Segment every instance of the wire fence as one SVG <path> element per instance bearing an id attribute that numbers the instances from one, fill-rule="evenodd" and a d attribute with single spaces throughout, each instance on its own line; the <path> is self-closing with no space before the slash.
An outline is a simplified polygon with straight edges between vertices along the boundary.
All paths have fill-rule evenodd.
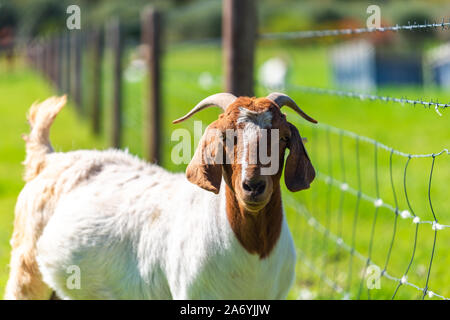
<path id="1" fill-rule="evenodd" d="M 356 35 L 368 33 L 389 32 L 431 30 L 448 30 L 450 26 L 450 18 L 446 23 L 444 17 L 440 23 L 427 23 L 419 24 L 416 22 L 409 22 L 408 25 L 399 25 L 382 27 L 352 28 L 325 30 L 297 31 L 287 32 L 264 33 L 257 36 L 258 40 L 284 40 L 307 39 L 348 35 Z M 201 45 L 220 44 L 222 40 L 221 38 L 206 38 L 205 39 L 189 40 L 173 43 L 178 46 L 187 45 Z"/>
<path id="2" fill-rule="evenodd" d="M 313 87 L 292 84 L 287 86 L 287 90 L 288 89 L 295 91 L 299 91 L 307 93 L 322 94 L 336 96 L 351 98 L 362 100 L 380 101 L 387 102 L 405 104 L 409 104 L 414 106 L 418 105 L 422 106 L 426 108 L 434 108 L 438 115 L 443 116 L 439 110 L 440 109 L 447 109 L 450 105 L 449 103 L 442 103 L 435 101 L 430 101 L 411 99 L 403 97 L 397 98 L 399 97 L 382 96 L 371 94 L 365 93 L 323 88 Z"/>
<path id="3" fill-rule="evenodd" d="M 430 287 L 430 282 L 433 278 L 433 265 L 437 258 L 436 248 L 440 242 L 442 248 L 448 250 L 444 239 L 438 242 L 438 233 L 447 232 L 450 225 L 439 222 L 438 215 L 434 209 L 431 192 L 436 158 L 450 160 L 448 149 L 428 154 L 410 154 L 390 147 L 378 141 L 347 130 L 321 123 L 312 127 L 311 137 L 317 136 L 317 132 L 325 133 L 325 142 L 313 138 L 308 143 L 312 149 L 323 148 L 320 156 L 313 152 L 311 157 L 315 167 L 320 161 L 320 157 L 328 159 L 326 170 L 318 169 L 317 178 L 324 186 L 312 185 L 310 209 L 304 204 L 308 202 L 302 195 L 284 194 L 285 207 L 304 221 L 298 221 L 290 215 L 290 223 L 295 234 L 299 263 L 318 278 L 319 298 L 362 299 L 380 298 L 380 294 L 367 287 L 368 271 L 374 266 L 380 270 L 379 276 L 392 283 L 393 287 L 384 290 L 382 298 L 417 297 L 413 294 L 402 295 L 402 287 L 411 289 L 419 294 L 420 299 L 430 298 L 449 299 L 448 295 L 441 294 L 446 288 L 439 287 L 439 280 Z M 433 109 L 440 115 L 450 104 L 433 99 L 429 100 L 386 96 L 367 93 L 292 84 L 286 84 L 286 92 L 291 95 L 297 92 L 357 99 L 364 103 L 368 101 L 379 101 L 404 105 L 420 106 Z M 290 39 L 390 31 L 411 31 L 430 28 L 447 30 L 450 22 L 439 24 L 428 24 L 369 29 L 350 29 L 264 35 L 260 39 Z M 409 189 L 412 183 L 408 180 L 411 163 L 421 160 L 431 160 L 431 165 L 422 172 L 428 179 L 421 191 L 425 191 L 429 207 L 429 214 L 421 213 L 423 208 L 415 209 L 411 203 Z M 384 230 L 382 235 L 386 243 L 384 253 L 376 248 L 380 241 L 377 227 L 381 219 L 380 214 L 385 219 L 391 219 L 387 224 L 391 230 Z M 386 171 L 389 177 L 390 196 L 388 200 L 381 196 L 380 175 Z M 402 262 L 390 267 L 394 255 L 398 254 L 396 247 L 401 241 Z M 427 265 L 422 276 L 410 276 L 414 268 L 418 268 L 425 260 Z M 344 138 L 354 143 L 355 158 L 351 167 L 348 163 L 352 143 L 343 144 Z M 388 156 L 388 167 L 379 168 L 380 152 L 386 152 Z M 431 245 L 419 245 L 420 234 L 426 236 L 432 231 Z M 338 155 L 332 155 L 331 135 L 337 136 Z M 402 171 L 402 183 L 401 188 L 396 187 L 394 172 Z M 371 165 L 361 164 L 361 157 L 366 158 L 372 150 L 373 160 Z M 365 236 L 358 235 L 359 225 L 363 219 L 371 222 L 364 224 Z M 361 170 L 371 170 L 373 174 L 370 180 L 364 181 Z M 404 165 L 399 167 L 394 165 L 395 156 L 405 160 Z M 297 298 L 315 298 L 301 289 Z M 411 230 L 413 234 L 412 241 L 406 241 L 403 235 Z M 351 185 L 349 167 L 354 171 L 355 185 Z M 333 262 L 333 257 L 336 253 L 341 255 L 340 262 Z M 361 238 L 365 238 L 365 248 L 357 244 Z M 331 289 L 335 294 L 324 294 L 324 287 Z M 185 77 L 195 80 L 195 74 L 184 73 Z M 216 45 L 220 40 L 202 42 L 205 44 Z M 220 85 L 220 77 L 216 76 L 214 81 L 215 85 Z M 299 272 L 299 281 L 309 278 Z M 362 156 L 361 144 L 366 144 L 366 149 Z M 373 184 L 368 191 L 363 192 L 363 187 Z M 333 205 L 333 196 L 337 197 L 335 209 Z M 400 224 L 404 225 L 399 237 Z M 333 214 L 338 216 L 333 223 Z M 311 246 L 312 241 L 320 244 Z M 335 160 L 340 164 L 335 168 Z M 323 205 L 313 205 L 321 201 Z M 346 258 L 341 256 L 346 253 Z M 345 229 L 345 225 L 351 226 Z"/>
<path id="4" fill-rule="evenodd" d="M 437 30 L 447 30 L 450 25 L 450 20 L 446 23 L 444 18 L 441 23 L 429 23 L 417 24 L 415 21 L 413 24 L 409 23 L 408 25 L 400 25 L 381 27 L 357 28 L 338 29 L 328 30 L 299 31 L 290 32 L 268 33 L 259 35 L 259 39 L 278 40 L 283 40 L 304 39 L 326 37 L 330 36 L 353 35 L 368 33 L 383 32 L 411 31 L 432 29 Z"/>
<path id="5" fill-rule="evenodd" d="M 348 131 L 322 124 L 311 128 L 325 132 L 326 136 L 333 134 L 339 138 L 338 149 L 342 180 L 338 180 L 336 176 L 330 168 L 328 174 L 321 171 L 318 172 L 318 179 L 322 180 L 328 187 L 320 196 L 327 204 L 325 221 L 322 225 L 315 215 L 302 204 L 302 200 L 290 194 L 285 197 L 287 206 L 292 209 L 305 220 L 304 222 L 315 231 L 319 232 L 333 242 L 337 250 L 343 250 L 349 253 L 348 262 L 348 273 L 340 285 L 337 280 L 331 277 L 336 272 L 328 269 L 330 275 L 323 271 L 323 265 L 317 265 L 309 259 L 306 263 L 307 267 L 322 273 L 320 279 L 325 282 L 345 299 L 352 298 L 360 298 L 367 278 L 366 272 L 369 266 L 374 265 L 381 269 L 380 275 L 396 283 L 396 287 L 392 294 L 392 299 L 395 298 L 401 286 L 406 286 L 414 288 L 422 293 L 421 298 L 430 297 L 435 297 L 448 300 L 448 298 L 429 288 L 430 276 L 434 259 L 438 231 L 449 229 L 450 225 L 440 224 L 433 206 L 431 192 L 433 173 L 436 157 L 449 157 L 449 150 L 444 150 L 435 154 L 407 154 L 388 147 L 372 139 L 358 135 Z M 432 160 L 430 167 L 427 194 L 429 205 L 433 220 L 428 221 L 417 215 L 411 204 L 408 194 L 408 169 L 412 159 L 427 158 Z M 387 271 L 396 238 L 397 227 L 399 218 L 410 221 L 410 225 L 414 230 L 414 240 L 411 244 L 411 258 L 405 262 L 404 272 L 399 276 L 392 275 Z M 424 283 L 422 286 L 408 281 L 408 275 L 416 255 L 418 234 L 420 225 L 428 225 L 433 231 L 434 237 Z M 383 236 L 391 239 L 384 258 L 376 257 L 380 260 L 377 264 L 372 255 L 372 249 L 375 244 L 374 237 L 377 220 L 381 208 L 393 216 L 392 231 L 390 237 L 386 234 Z M 361 201 L 366 201 L 374 207 L 373 219 L 371 224 L 367 256 L 356 249 L 356 231 L 361 209 Z M 373 146 L 374 154 L 373 164 L 375 197 L 370 196 L 362 191 L 363 180 L 361 182 L 360 147 L 361 142 Z M 380 197 L 378 160 L 380 149 L 389 153 L 389 174 L 394 205 L 389 203 Z M 349 173 L 346 169 L 344 154 L 348 153 L 348 150 L 344 150 L 342 140 L 344 136 L 354 141 L 355 148 L 357 187 L 350 186 L 346 178 Z M 342 214 L 346 194 L 356 198 L 351 226 L 351 232 L 350 243 L 344 242 L 342 226 Z M 394 185 L 393 170 L 393 155 L 407 158 L 403 171 L 403 196 L 407 204 L 407 208 L 401 208 L 399 204 L 400 194 Z M 330 219 L 331 209 L 329 205 L 332 194 L 332 188 L 336 188 L 340 194 L 340 198 L 337 211 L 338 217 L 337 235 L 330 230 Z M 355 271 L 353 258 L 357 258 L 365 264 L 360 277 L 360 284 L 355 293 L 351 291 L 352 276 Z M 304 248 L 299 248 L 302 252 L 299 261 L 303 262 L 301 258 L 306 256 Z M 306 246 L 310 239 L 298 245 Z M 325 257 L 328 249 L 322 247 Z M 370 299 L 370 289 L 367 295 Z"/>
<path id="6" fill-rule="evenodd" d="M 420 299 L 431 298 L 450 299 L 439 291 L 447 288 L 440 288 L 437 280 L 431 289 L 432 270 L 437 258 L 437 247 L 439 243 L 446 253 L 449 249 L 444 240 L 438 242 L 438 233 L 446 232 L 450 225 L 440 223 L 432 199 L 432 188 L 433 176 L 437 157 L 444 158 L 447 169 L 450 154 L 448 148 L 433 154 L 411 154 L 396 150 L 373 139 L 322 123 L 312 128 L 311 136 L 317 138 L 317 132 L 322 132 L 325 136 L 324 141 L 318 141 L 314 138 L 309 142 L 312 149 L 312 161 L 317 165 L 321 158 L 328 159 L 324 170 L 318 170 L 317 178 L 322 182 L 323 186 L 312 186 L 310 202 L 303 197 L 290 194 L 284 196 L 286 207 L 296 216 L 302 217 L 302 221 L 295 220 L 296 232 L 303 235 L 296 243 L 300 263 L 319 279 L 319 295 L 323 288 L 323 283 L 335 293 L 321 296 L 327 298 L 356 299 L 377 297 L 376 291 L 366 283 L 370 277 L 368 270 L 374 266 L 380 270 L 379 276 L 389 280 L 393 285 L 389 298 L 394 299 L 398 297 L 402 287 L 411 288 L 418 292 Z M 305 31 L 261 34 L 259 40 L 285 40 L 302 39 L 381 32 L 411 31 L 432 29 L 446 31 L 450 24 L 443 19 L 441 23 L 410 24 L 387 27 Z M 433 99 L 429 100 L 384 96 L 366 93 L 291 84 L 286 84 L 287 92 L 297 92 L 373 101 L 380 101 L 432 108 L 441 116 L 441 112 L 450 105 Z M 431 219 L 426 219 L 413 208 L 408 190 L 412 188 L 408 179 L 411 163 L 419 159 L 430 159 L 426 189 L 420 189 L 426 193 Z M 388 153 L 388 163 L 387 167 L 392 203 L 380 196 L 380 177 L 379 154 L 381 150 Z M 362 180 L 361 143 L 373 147 L 372 178 L 368 181 Z M 394 169 L 393 160 L 395 156 L 407 159 L 402 169 L 402 190 L 395 187 Z M 390 267 L 395 247 L 401 240 L 403 248 L 411 253 L 396 268 Z M 355 177 L 355 187 L 349 183 L 349 145 L 344 147 L 343 138 L 353 141 L 355 156 L 351 168 Z M 424 261 L 428 253 L 427 266 L 422 276 L 409 281 L 409 276 L 419 260 Z M 389 214 L 391 231 L 382 230 L 382 237 L 376 232 L 381 212 Z M 407 242 L 398 236 L 401 219 L 405 229 L 413 229 L 413 240 Z M 432 233 L 431 246 L 419 245 L 419 236 L 426 231 L 427 226 Z M 376 237 L 388 240 L 383 253 L 373 254 L 378 243 Z M 362 237 L 357 236 L 363 215 L 365 220 L 371 217 L 371 222 L 364 225 L 366 234 Z M 332 153 L 331 134 L 337 138 L 337 155 Z M 373 196 L 363 192 L 362 187 L 373 183 Z M 366 247 L 357 245 L 361 238 L 365 239 Z M 332 258 L 343 254 L 347 254 L 345 258 L 341 257 L 334 262 Z M 367 158 L 370 151 L 365 149 L 363 157 Z M 320 157 L 316 151 L 322 145 Z M 372 207 L 372 217 L 366 212 Z M 304 294 L 301 290 L 298 298 L 304 298 Z M 349 236 L 344 236 L 344 231 L 348 231 Z M 355 259 L 360 262 L 358 269 Z M 350 228 L 344 230 L 346 223 Z M 336 219 L 332 219 L 333 214 L 337 215 Z M 340 171 L 340 180 L 336 175 Z M 401 199 L 405 207 L 400 206 Z M 386 293 L 387 289 L 382 297 L 387 298 Z M 363 210 L 363 202 L 367 202 Z M 333 162 L 340 163 L 337 167 Z M 333 196 L 339 198 L 333 201 Z M 332 203 L 337 203 L 334 209 Z M 358 284 L 354 284 L 356 277 Z M 349 201 L 353 207 L 348 206 Z"/>

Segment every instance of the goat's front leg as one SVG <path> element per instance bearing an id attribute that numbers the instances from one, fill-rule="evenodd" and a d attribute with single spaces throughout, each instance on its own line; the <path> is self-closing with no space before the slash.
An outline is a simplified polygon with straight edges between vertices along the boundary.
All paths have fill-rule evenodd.
<path id="1" fill-rule="evenodd" d="M 30 248 L 23 245 L 13 249 L 11 256 L 10 267 L 10 275 L 8 281 L 4 298 L 10 300 L 47 300 L 51 298 L 52 294 L 52 290 L 43 282 L 41 272 L 39 271 L 34 248 Z"/>

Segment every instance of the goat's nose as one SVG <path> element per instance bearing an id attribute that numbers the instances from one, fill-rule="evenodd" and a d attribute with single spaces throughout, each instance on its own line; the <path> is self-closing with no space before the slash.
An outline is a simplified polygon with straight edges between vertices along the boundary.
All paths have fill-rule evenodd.
<path id="1" fill-rule="evenodd" d="M 249 193 L 253 196 L 257 196 L 261 194 L 265 191 L 266 185 L 265 181 L 261 180 L 247 180 L 243 182 L 243 188 L 246 193 Z"/>

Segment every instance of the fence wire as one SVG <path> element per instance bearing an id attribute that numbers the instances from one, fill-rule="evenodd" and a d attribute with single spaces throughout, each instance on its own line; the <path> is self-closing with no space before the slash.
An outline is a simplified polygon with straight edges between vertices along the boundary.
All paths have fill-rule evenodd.
<path id="1" fill-rule="evenodd" d="M 436 255 L 437 237 L 438 231 L 449 229 L 450 225 L 440 224 L 432 202 L 431 190 L 436 157 L 449 157 L 448 149 L 438 153 L 428 154 L 407 154 L 386 146 L 372 139 L 347 131 L 327 125 L 320 124 L 312 127 L 312 138 L 310 144 L 312 160 L 317 156 L 317 131 L 323 131 L 325 136 L 324 149 L 327 153 L 327 173 L 318 170 L 317 178 L 326 184 L 324 194 L 319 198 L 325 203 L 323 208 L 317 208 L 318 196 L 312 192 L 311 211 L 291 194 L 287 194 L 284 198 L 288 208 L 292 208 L 298 215 L 304 218 L 305 222 L 299 224 L 309 226 L 311 230 L 322 235 L 322 240 L 318 237 L 318 241 L 328 240 L 334 243 L 336 252 L 344 251 L 349 254 L 349 262 L 345 281 L 337 276 L 338 263 L 327 275 L 327 261 L 331 258 L 324 243 L 320 247 L 320 251 L 323 256 L 317 259 L 313 257 L 318 254 L 311 246 L 309 250 L 300 249 L 299 262 L 303 259 L 307 259 L 304 264 L 318 275 L 321 283 L 325 283 L 329 287 L 342 299 L 361 299 L 369 266 L 375 265 L 381 269 L 381 276 L 396 283 L 395 290 L 391 293 L 394 300 L 402 286 L 411 287 L 421 292 L 421 298 L 432 297 L 448 300 L 449 298 L 432 290 L 429 285 L 433 263 Z M 423 219 L 417 215 L 410 202 L 408 192 L 408 171 L 411 161 L 419 158 L 431 158 L 431 163 L 428 178 L 427 195 L 429 206 L 433 219 L 429 221 Z M 394 245 L 397 241 L 399 219 L 410 221 L 414 231 L 414 240 L 410 243 L 412 247 L 410 257 L 403 272 L 400 276 L 394 276 L 388 269 L 391 259 Z M 430 227 L 434 235 L 425 280 L 422 286 L 411 282 L 407 279 L 416 256 L 418 234 L 421 225 Z M 381 208 L 393 215 L 392 229 L 389 236 L 386 230 L 385 238 L 390 239 L 384 260 L 376 262 L 373 256 L 373 250 L 375 243 L 375 231 Z M 369 236 L 369 243 L 366 256 L 356 249 L 357 238 L 356 233 L 361 213 L 361 201 L 366 201 L 373 204 L 374 209 Z M 375 197 L 369 196 L 362 191 L 361 163 L 361 142 L 373 147 L 374 152 L 373 171 Z M 389 155 L 389 178 L 393 204 L 388 203 L 380 197 L 379 163 L 379 150 L 386 150 Z M 348 174 L 343 143 L 343 137 L 349 137 L 355 143 L 355 155 L 356 187 L 350 186 L 347 178 Z M 350 243 L 345 242 L 343 237 L 342 214 L 346 195 L 350 195 L 355 198 L 355 202 L 351 232 Z M 400 208 L 399 201 L 402 194 L 395 188 L 393 169 L 393 158 L 394 154 L 407 159 L 402 171 L 403 193 L 407 208 Z M 340 195 L 337 211 L 337 234 L 332 232 L 330 226 L 330 203 L 332 195 L 332 188 L 336 188 Z M 338 180 L 330 162 L 332 150 L 330 140 L 330 134 L 337 135 L 338 158 L 342 181 Z M 358 289 L 352 291 L 352 285 L 355 274 L 355 263 L 353 258 L 357 258 L 364 266 L 359 281 Z M 324 211 L 323 223 L 319 222 L 320 209 Z M 371 299 L 371 290 L 367 289 L 367 297 Z M 314 260 L 322 261 L 315 265 Z M 323 289 L 319 284 L 319 293 Z M 313 258 L 308 258 L 308 251 Z"/>
<path id="2" fill-rule="evenodd" d="M 450 18 L 448 23 L 444 19 L 439 23 L 431 23 L 417 24 L 415 21 L 413 24 L 409 23 L 406 25 L 399 25 L 383 27 L 361 28 L 334 29 L 330 30 L 295 31 L 291 32 L 264 33 L 259 36 L 260 39 L 275 40 L 282 40 L 305 39 L 345 35 L 354 35 L 367 33 L 384 32 L 412 31 L 419 30 L 435 29 L 448 30 L 450 23 Z"/>
<path id="3" fill-rule="evenodd" d="M 441 116 L 439 109 L 447 109 L 450 105 L 449 103 L 443 103 L 436 101 L 432 101 L 418 100 L 401 97 L 402 98 L 386 96 L 382 96 L 371 94 L 331 89 L 314 87 L 299 85 L 290 84 L 286 87 L 291 90 L 296 91 L 308 93 L 328 95 L 335 96 L 351 98 L 362 100 L 380 101 L 387 102 L 414 105 L 412 106 L 420 105 L 427 108 L 434 108 L 437 113 Z"/>
<path id="4" fill-rule="evenodd" d="M 321 30 L 299 31 L 265 33 L 257 35 L 258 40 L 286 40 L 307 39 L 329 37 L 347 35 L 355 35 L 368 33 L 385 32 L 411 31 L 428 30 L 434 29 L 435 30 L 449 30 L 450 24 L 450 17 L 446 23 L 444 17 L 440 23 L 427 23 L 419 24 L 415 21 L 412 25 L 410 21 L 407 25 L 400 25 L 381 27 L 351 28 L 339 29 Z M 180 42 L 171 43 L 171 45 L 179 46 L 182 45 L 210 45 L 212 44 L 217 45 L 221 44 L 222 38 L 218 37 L 212 38 L 188 40 L 184 40 Z"/>

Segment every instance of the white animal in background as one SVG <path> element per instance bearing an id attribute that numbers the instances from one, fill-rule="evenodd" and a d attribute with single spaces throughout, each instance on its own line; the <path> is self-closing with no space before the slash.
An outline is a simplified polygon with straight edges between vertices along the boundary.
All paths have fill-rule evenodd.
<path id="1" fill-rule="evenodd" d="M 286 95 L 274 93 L 265 98 L 235 97 L 231 94 L 223 93 L 206 98 L 178 122 L 185 120 L 204 108 L 214 105 L 221 107 L 225 112 L 206 129 L 194 156 L 187 168 L 186 175 L 169 173 L 155 164 L 150 164 L 119 150 L 83 150 L 64 153 L 53 152 L 49 139 L 49 129 L 54 119 L 65 103 L 65 98 L 51 98 L 38 105 L 33 105 L 29 114 L 31 133 L 26 139 L 25 179 L 27 183 L 17 200 L 9 278 L 5 299 L 48 299 L 52 297 L 71 299 L 284 299 L 294 279 L 296 258 L 293 241 L 283 212 L 280 183 L 286 149 L 290 149 L 285 168 L 285 181 L 289 190 L 298 191 L 309 187 L 315 175 L 298 130 L 288 122 L 279 107 L 287 105 L 308 120 L 314 122 Z M 279 157 L 280 165 L 276 174 L 269 176 L 260 175 L 262 165 L 248 163 L 252 151 L 244 143 L 260 143 L 260 133 L 263 127 L 280 130 Z M 230 147 L 216 140 L 218 136 L 209 134 L 213 129 L 222 130 L 243 128 L 244 137 L 237 137 Z M 232 155 L 239 160 L 231 164 L 207 163 L 202 160 L 205 155 L 215 158 L 213 145 L 222 146 L 226 155 Z M 79 286 L 70 285 L 74 275 L 73 270 L 79 270 Z"/>
<path id="2" fill-rule="evenodd" d="M 266 88 L 270 89 L 283 90 L 286 85 L 286 80 L 288 69 L 288 65 L 285 60 L 279 57 L 275 57 L 268 60 L 263 63 L 259 70 L 259 82 Z"/>

